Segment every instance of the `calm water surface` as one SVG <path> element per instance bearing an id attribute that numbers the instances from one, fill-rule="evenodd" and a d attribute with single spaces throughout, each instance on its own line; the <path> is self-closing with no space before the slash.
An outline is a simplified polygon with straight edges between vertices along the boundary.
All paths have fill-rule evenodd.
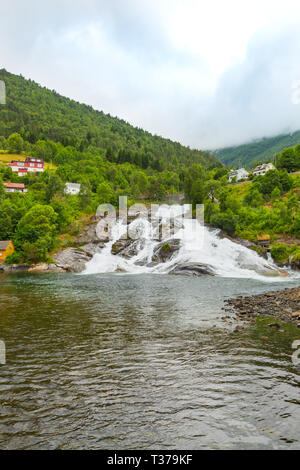
<path id="1" fill-rule="evenodd" d="M 0 275 L 0 338 L 6 341 L 8 364 L 0 366 L 0 449 L 180 449 L 300 449 L 300 371 L 291 362 L 292 341 L 300 336 L 299 329 L 286 327 L 284 332 L 270 330 L 265 322 L 234 333 L 236 319 L 231 324 L 221 319 L 224 298 L 295 286 L 297 283 L 266 283 L 244 279 L 226 279 L 214 277 L 190 278 L 161 275 L 72 275 Z"/>

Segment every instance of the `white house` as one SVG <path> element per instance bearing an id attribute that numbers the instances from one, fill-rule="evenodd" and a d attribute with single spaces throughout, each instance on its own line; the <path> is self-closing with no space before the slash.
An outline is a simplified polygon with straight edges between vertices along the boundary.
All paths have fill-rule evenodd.
<path id="1" fill-rule="evenodd" d="M 265 163 L 267 164 L 262 164 L 257 166 L 257 167 L 252 170 L 253 176 L 264 175 L 268 172 L 267 171 L 276 169 L 274 165 L 271 163 Z"/>
<path id="2" fill-rule="evenodd" d="M 231 170 L 227 181 L 232 182 L 233 178 L 235 177 L 237 182 L 243 179 L 247 179 L 249 175 L 249 173 L 245 168 L 241 168 L 236 170 Z"/>
<path id="3" fill-rule="evenodd" d="M 74 183 L 66 183 L 64 191 L 66 195 L 67 194 L 75 195 L 79 194 L 81 186 L 80 184 Z"/>

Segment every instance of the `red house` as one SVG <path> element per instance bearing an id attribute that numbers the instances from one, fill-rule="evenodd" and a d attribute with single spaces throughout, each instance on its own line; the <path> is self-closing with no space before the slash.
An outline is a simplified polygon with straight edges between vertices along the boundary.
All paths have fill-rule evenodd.
<path id="1" fill-rule="evenodd" d="M 14 161 L 16 160 L 11 161 L 8 165 L 12 168 L 12 171 L 17 172 L 19 176 L 23 176 L 24 175 L 28 172 L 43 172 L 44 170 L 44 161 L 41 159 L 29 157 L 27 157 L 25 161 Z"/>

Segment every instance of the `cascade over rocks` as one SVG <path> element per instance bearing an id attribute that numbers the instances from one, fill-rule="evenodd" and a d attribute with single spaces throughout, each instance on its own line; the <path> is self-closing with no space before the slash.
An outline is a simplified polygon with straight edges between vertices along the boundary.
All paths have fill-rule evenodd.
<path id="1" fill-rule="evenodd" d="M 170 260 L 174 254 L 175 253 L 180 249 L 181 244 L 181 240 L 179 239 L 169 239 L 158 244 L 154 249 L 152 258 L 152 262 L 157 263 L 165 263 L 165 262 Z"/>
<path id="2" fill-rule="evenodd" d="M 112 245 L 111 252 L 114 255 L 119 255 L 124 257 L 125 258 L 129 259 L 135 256 L 144 248 L 145 244 L 145 239 L 133 240 L 129 238 L 130 239 L 120 239 Z"/>

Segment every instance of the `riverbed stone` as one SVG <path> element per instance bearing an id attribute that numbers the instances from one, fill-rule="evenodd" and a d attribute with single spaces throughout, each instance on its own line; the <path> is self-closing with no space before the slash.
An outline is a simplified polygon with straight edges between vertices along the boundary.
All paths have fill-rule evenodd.
<path id="1" fill-rule="evenodd" d="M 283 321 L 298 324 L 300 316 L 300 287 L 289 289 L 289 288 L 281 290 L 247 297 L 238 297 L 234 299 L 226 299 L 225 304 L 231 307 L 231 311 L 235 313 L 240 318 L 247 321 L 250 317 L 255 318 L 259 316 L 273 317 Z M 274 323 L 269 325 L 276 325 Z"/>

